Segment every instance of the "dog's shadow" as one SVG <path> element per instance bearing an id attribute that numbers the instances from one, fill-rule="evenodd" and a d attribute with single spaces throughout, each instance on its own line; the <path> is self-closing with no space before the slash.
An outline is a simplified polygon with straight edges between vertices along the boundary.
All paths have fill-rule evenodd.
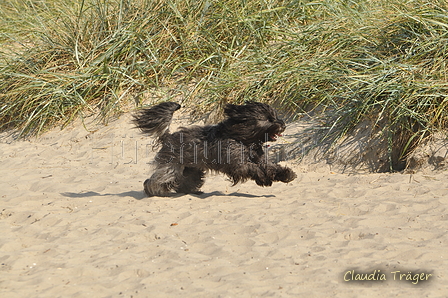
<path id="1" fill-rule="evenodd" d="M 149 199 L 143 191 L 128 191 L 126 192 L 113 194 L 111 193 L 102 194 L 97 192 L 91 191 L 86 192 L 77 193 L 73 192 L 67 192 L 61 193 L 62 196 L 74 198 L 81 198 L 101 196 L 110 196 L 127 197 L 131 197 L 137 200 Z M 174 193 L 166 197 L 158 197 L 161 198 L 177 198 L 185 196 L 192 196 L 201 199 L 206 199 L 214 196 L 218 196 L 231 197 L 231 196 L 248 198 L 264 198 L 275 197 L 275 195 L 255 195 L 235 192 L 226 194 L 220 191 L 214 191 L 210 193 L 187 194 L 179 193 Z"/>
<path id="2" fill-rule="evenodd" d="M 205 199 L 214 196 L 219 196 L 232 197 L 230 196 L 249 198 L 264 198 L 275 197 L 275 195 L 256 195 L 244 193 L 235 192 L 231 193 L 227 193 L 227 194 L 220 191 L 214 191 L 210 193 L 192 194 L 188 194 L 197 197 L 201 199 Z M 185 194 L 175 194 L 178 195 L 187 195 Z"/>
<path id="3" fill-rule="evenodd" d="M 117 194 L 109 193 L 103 194 L 96 192 L 92 191 L 89 191 L 85 192 L 78 193 L 72 192 L 67 192 L 61 193 L 62 196 L 74 198 L 84 198 L 88 197 L 105 196 L 109 196 L 128 197 L 132 197 L 137 200 L 141 200 L 147 197 L 144 193 L 143 191 L 131 191 L 120 193 L 115 193 Z"/>

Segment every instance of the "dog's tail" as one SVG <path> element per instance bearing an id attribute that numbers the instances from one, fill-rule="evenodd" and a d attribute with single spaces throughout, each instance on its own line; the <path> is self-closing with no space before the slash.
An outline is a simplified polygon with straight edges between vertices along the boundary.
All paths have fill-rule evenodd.
<path id="1" fill-rule="evenodd" d="M 169 126 L 173 117 L 173 113 L 181 107 L 179 104 L 172 102 L 165 102 L 157 105 L 151 108 L 147 109 L 143 109 L 139 111 L 133 115 L 133 121 L 137 128 L 138 128 L 144 133 L 159 139 L 163 137 L 163 135 L 169 132 Z"/>

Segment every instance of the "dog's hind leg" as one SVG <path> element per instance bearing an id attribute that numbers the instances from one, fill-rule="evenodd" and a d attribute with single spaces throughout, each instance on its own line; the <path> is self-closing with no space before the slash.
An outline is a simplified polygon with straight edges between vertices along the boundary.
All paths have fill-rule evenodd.
<path id="1" fill-rule="evenodd" d="M 144 191 L 145 193 L 148 197 L 153 196 L 166 196 L 169 194 L 170 190 L 168 185 L 164 184 L 162 184 L 152 177 L 147 179 L 143 182 L 144 187 Z"/>
<path id="2" fill-rule="evenodd" d="M 145 192 L 147 196 L 168 196 L 171 190 L 178 188 L 179 181 L 178 177 L 179 170 L 171 167 L 163 167 L 156 169 L 152 176 L 143 183 Z"/>
<path id="3" fill-rule="evenodd" d="M 176 192 L 181 193 L 201 193 L 200 190 L 204 183 L 205 172 L 202 170 L 197 168 L 191 167 L 185 167 L 182 174 L 182 177 L 180 177 L 179 185 L 175 190 Z"/>

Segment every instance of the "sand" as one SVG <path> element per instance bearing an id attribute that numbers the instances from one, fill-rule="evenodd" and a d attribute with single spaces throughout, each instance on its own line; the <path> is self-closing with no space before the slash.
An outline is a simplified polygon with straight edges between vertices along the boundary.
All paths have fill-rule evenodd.
<path id="1" fill-rule="evenodd" d="M 141 183 L 150 176 L 151 141 L 132 128 L 127 114 L 116 121 L 89 133 L 78 123 L 63 130 L 55 129 L 37 139 L 17 141 L 3 133 L 0 145 L 1 160 L 0 255 L 0 297 L 405 297 L 446 297 L 448 293 L 448 172 L 419 172 L 412 174 L 337 173 L 326 165 L 314 166 L 286 161 L 298 174 L 298 179 L 289 184 L 277 183 L 271 187 L 261 188 L 251 181 L 234 187 L 221 175 L 209 175 L 201 195 L 177 195 L 168 198 L 144 197 Z M 372 280 L 361 282 L 351 280 L 364 276 Z"/>

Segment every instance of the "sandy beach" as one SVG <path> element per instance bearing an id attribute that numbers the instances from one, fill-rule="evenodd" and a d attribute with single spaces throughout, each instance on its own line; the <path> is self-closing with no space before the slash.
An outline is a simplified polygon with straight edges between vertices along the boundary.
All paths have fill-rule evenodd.
<path id="1" fill-rule="evenodd" d="M 132 128 L 129 113 L 106 126 L 99 126 L 89 133 L 79 122 L 62 130 L 56 128 L 36 139 L 18 141 L 4 134 L 0 140 L 1 163 L 0 250 L 0 297 L 11 297 L 406 297 L 447 297 L 448 290 L 448 172 L 421 171 L 411 174 L 340 173 L 325 165 L 313 166 L 291 160 L 285 162 L 298 173 L 298 178 L 290 184 L 276 183 L 272 187 L 260 188 L 252 181 L 234 186 L 221 175 L 209 175 L 200 195 L 177 195 L 167 198 L 156 197 L 146 198 L 142 191 L 142 182 L 150 176 L 151 141 Z M 294 125 L 284 133 L 293 134 Z M 364 277 L 370 279 L 362 282 L 354 280 Z"/>

